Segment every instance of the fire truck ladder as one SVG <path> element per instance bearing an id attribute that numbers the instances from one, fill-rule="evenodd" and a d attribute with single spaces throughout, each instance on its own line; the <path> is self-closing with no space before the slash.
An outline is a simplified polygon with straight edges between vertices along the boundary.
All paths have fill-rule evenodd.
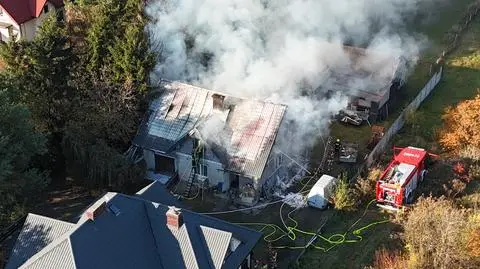
<path id="1" fill-rule="evenodd" d="M 189 177 L 186 183 L 186 187 L 182 196 L 184 197 L 188 197 L 190 195 L 191 189 L 193 185 L 195 178 L 195 167 L 192 167 L 191 170 Z"/>

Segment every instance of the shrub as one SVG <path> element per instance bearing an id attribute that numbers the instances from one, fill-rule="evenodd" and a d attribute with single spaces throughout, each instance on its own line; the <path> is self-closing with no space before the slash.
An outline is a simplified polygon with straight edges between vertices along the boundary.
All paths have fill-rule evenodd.
<path id="1" fill-rule="evenodd" d="M 466 159 L 473 161 L 480 161 L 480 148 L 476 147 L 472 145 L 468 145 L 461 150 L 460 149 L 459 155 L 461 158 Z"/>
<path id="2" fill-rule="evenodd" d="M 461 149 L 465 145 L 469 145 L 473 147 L 480 148 L 480 133 L 476 130 L 480 130 L 480 121 L 477 120 L 480 116 L 480 93 L 474 99 L 461 102 L 455 107 L 448 108 L 443 116 L 444 124 L 444 128 L 440 136 L 440 142 L 446 149 L 453 150 Z"/>
<path id="3" fill-rule="evenodd" d="M 333 203 L 336 209 L 341 210 L 352 210 L 355 208 L 356 202 L 356 194 L 353 188 L 351 188 L 347 181 L 345 177 L 339 180 L 336 186 L 332 197 Z"/>
<path id="4" fill-rule="evenodd" d="M 477 228 L 470 232 L 470 233 L 468 237 L 467 248 L 470 256 L 480 258 L 480 228 Z"/>
<path id="5" fill-rule="evenodd" d="M 460 209 L 454 206 L 453 202 L 442 197 L 438 199 L 430 197 L 420 199 L 409 214 L 405 223 L 405 239 L 409 252 L 409 266 L 416 268 L 472 268 L 473 261 L 465 250 L 466 242 L 466 238 L 465 234 L 469 231 L 470 224 L 468 211 L 464 209 Z"/>
<path id="6" fill-rule="evenodd" d="M 470 165 L 468 173 L 469 178 L 473 180 L 479 180 L 480 178 L 480 165 L 479 163 L 475 163 L 471 165 Z"/>
<path id="7" fill-rule="evenodd" d="M 357 194 L 357 196 L 361 202 L 368 202 L 373 199 L 375 199 L 375 185 L 377 180 L 380 176 L 382 172 L 383 171 L 379 168 L 374 168 L 369 171 L 369 172 L 366 178 L 358 178 L 356 183 L 355 186 L 355 190 Z"/>
<path id="8" fill-rule="evenodd" d="M 466 187 L 466 183 L 459 179 L 453 179 L 450 183 L 449 181 L 449 185 L 444 184 L 443 187 L 447 196 L 447 197 L 454 198 L 459 194 L 463 192 L 464 191 Z"/>
<path id="9" fill-rule="evenodd" d="M 398 251 L 394 251 L 394 252 L 389 251 L 384 248 L 381 249 L 376 251 L 373 264 L 373 268 L 378 269 L 394 269 L 407 268 L 408 266 L 408 261 L 405 256 L 401 255 L 403 254 Z"/>

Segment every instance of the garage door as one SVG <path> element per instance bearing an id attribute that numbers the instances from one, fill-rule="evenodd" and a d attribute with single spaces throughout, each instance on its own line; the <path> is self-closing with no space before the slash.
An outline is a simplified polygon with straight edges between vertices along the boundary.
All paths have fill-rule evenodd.
<path id="1" fill-rule="evenodd" d="M 160 155 L 155 155 L 155 167 L 156 171 L 161 172 L 169 172 L 174 173 L 175 171 L 175 163 L 173 158 L 168 157 Z"/>

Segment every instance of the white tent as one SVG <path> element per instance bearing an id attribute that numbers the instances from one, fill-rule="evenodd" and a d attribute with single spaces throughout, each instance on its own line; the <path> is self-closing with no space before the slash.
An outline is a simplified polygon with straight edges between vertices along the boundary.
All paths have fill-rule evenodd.
<path id="1" fill-rule="evenodd" d="M 337 180 L 337 178 L 327 175 L 322 175 L 318 181 L 315 184 L 310 191 L 308 195 L 307 202 L 309 206 L 318 208 L 322 209 L 326 207 L 331 194 L 332 194 L 334 186 Z"/>

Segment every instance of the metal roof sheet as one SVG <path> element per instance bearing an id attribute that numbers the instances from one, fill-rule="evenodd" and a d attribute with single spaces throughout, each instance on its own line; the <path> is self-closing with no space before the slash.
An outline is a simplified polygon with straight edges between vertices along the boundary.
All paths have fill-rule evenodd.
<path id="1" fill-rule="evenodd" d="M 210 227 L 200 226 L 203 236 L 206 240 L 207 248 L 213 261 L 215 269 L 221 269 L 222 266 L 225 259 L 225 256 L 230 245 L 230 241 L 232 237 L 231 233 L 211 228 Z"/>
<path id="2" fill-rule="evenodd" d="M 135 194 L 145 200 L 163 204 L 165 205 L 172 206 L 181 207 L 180 201 L 173 196 L 167 189 L 164 184 L 157 181 L 154 181 L 148 185 Z"/>
<path id="3" fill-rule="evenodd" d="M 5 269 L 17 268 L 42 249 L 53 241 L 73 228 L 74 224 L 46 217 L 34 214 L 28 214 L 22 229 L 18 237 L 7 265 L 6 265 Z"/>
<path id="4" fill-rule="evenodd" d="M 182 210 L 184 225 L 178 230 L 170 229 L 166 223 L 167 206 L 142 199 L 138 197 L 114 193 L 108 193 L 94 204 L 94 206 L 107 200 L 120 210 L 120 214 L 116 215 L 106 211 L 96 217 L 94 221 L 83 218 L 69 231 L 60 236 L 23 264 L 22 268 L 142 268 L 179 268 L 216 268 L 220 262 L 223 269 L 238 268 L 251 251 L 261 237 L 261 233 L 211 217 L 188 211 Z M 222 254 L 229 245 L 228 234 L 242 241 L 237 249 L 226 258 L 222 260 Z"/>
<path id="5" fill-rule="evenodd" d="M 74 259 L 72 255 L 70 242 L 67 238 L 63 240 L 53 248 L 43 254 L 38 256 L 38 259 L 33 260 L 30 262 L 28 262 L 20 267 L 18 268 L 25 269 L 56 269 L 60 268 L 65 269 L 74 269 L 76 268 Z"/>
<path id="6" fill-rule="evenodd" d="M 229 104 L 221 114 L 213 108 L 213 95 L 219 93 L 180 82 L 172 82 L 164 80 L 160 85 L 164 90 L 159 98 L 153 101 L 150 107 L 150 111 L 143 122 L 137 135 L 132 142 L 141 147 L 163 152 L 169 151 L 194 128 L 198 129 L 200 133 L 204 133 L 206 120 L 217 118 L 226 125 L 217 134 L 222 137 L 222 142 L 217 141 L 209 135 L 205 135 L 206 141 L 211 143 L 212 149 L 218 153 L 218 158 L 223 161 L 226 169 L 254 178 L 260 178 L 262 174 L 285 112 L 287 106 L 267 102 L 237 98 L 221 94 L 226 97 L 224 103 Z"/>

